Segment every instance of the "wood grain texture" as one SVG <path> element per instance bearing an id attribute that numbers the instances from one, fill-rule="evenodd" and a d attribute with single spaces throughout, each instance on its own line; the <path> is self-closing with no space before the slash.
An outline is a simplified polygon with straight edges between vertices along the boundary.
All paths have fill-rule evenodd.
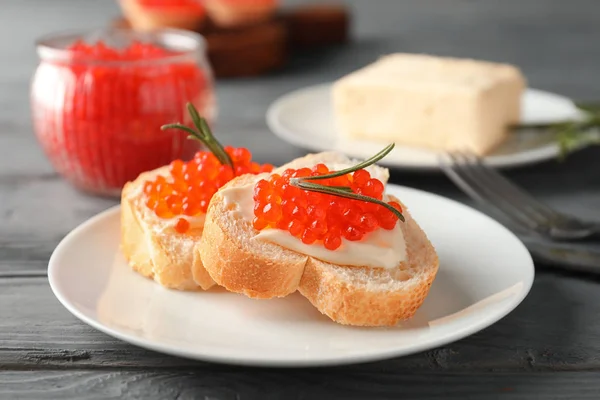
<path id="1" fill-rule="evenodd" d="M 480 399 L 597 399 L 600 387 L 600 277 L 544 272 L 541 264 L 530 296 L 509 316 L 484 331 L 447 346 L 404 358 L 338 368 L 283 370 L 238 368 L 171 357 L 141 349 L 111 338 L 76 320 L 53 298 L 45 277 L 48 259 L 56 244 L 72 229 L 91 216 L 116 204 L 116 200 L 89 196 L 73 189 L 53 171 L 31 132 L 28 84 L 37 62 L 32 43 L 37 36 L 54 31 L 98 26 L 118 14 L 116 1 L 24 0 L 3 3 L 0 24 L 5 32 L 16 32 L 0 39 L 0 169 L 0 399 L 74 398 L 181 399 L 371 398 Z M 217 85 L 220 114 L 216 132 L 223 141 L 250 148 L 259 161 L 280 164 L 306 153 L 270 135 L 263 117 L 269 105 L 278 96 L 300 87 L 330 81 L 373 60 L 383 54 L 396 51 L 424 52 L 510 62 L 520 65 L 533 87 L 558 92 L 582 101 L 599 99 L 600 29 L 598 0 L 531 0 L 524 2 L 449 0 L 381 0 L 374 2 L 346 0 L 353 10 L 353 42 L 342 48 L 296 56 L 285 71 L 258 79 L 221 81 Z M 585 218 L 600 218 L 600 178 L 598 167 L 599 147 L 581 152 L 562 163 L 554 161 L 509 171 L 507 175 L 550 204 Z M 438 174 L 392 171 L 392 182 L 438 193 L 471 204 L 446 178 Z M 300 3 L 304 0 L 288 0 L 283 3 Z"/>
<path id="2" fill-rule="evenodd" d="M 583 371 L 600 370 L 600 343 L 598 336 L 600 320 L 584 316 L 600 315 L 600 293 L 595 280 L 545 273 L 538 277 L 528 298 L 509 316 L 484 331 L 445 347 L 407 357 L 380 362 L 341 368 L 348 371 L 369 371 L 375 373 L 387 369 L 399 372 L 424 371 L 514 371 Z M 181 368 L 197 368 L 207 372 L 216 368 L 228 371 L 229 367 L 180 359 L 141 349 L 111 338 L 85 325 L 69 314 L 54 298 L 44 278 L 0 279 L 0 369 L 91 368 L 121 367 L 162 369 Z"/>
<path id="3" fill-rule="evenodd" d="M 261 369 L 252 370 L 206 371 L 137 371 L 108 369 L 97 371 L 86 371 L 0 372 L 0 399 L 75 399 L 86 400 L 109 399 L 142 399 L 155 398 L 163 400 L 220 399 L 226 400 L 325 399 L 357 400 L 362 399 L 419 399 L 428 400 L 453 399 L 470 400 L 505 399 L 523 400 L 540 399 L 553 400 L 576 399 L 596 399 L 600 385 L 600 372 L 570 373 L 535 373 L 529 372 L 517 375 L 501 373 L 433 373 L 424 375 L 408 372 L 402 373 L 392 370 L 381 371 L 375 374 L 361 372 L 302 370 L 285 373 Z"/>

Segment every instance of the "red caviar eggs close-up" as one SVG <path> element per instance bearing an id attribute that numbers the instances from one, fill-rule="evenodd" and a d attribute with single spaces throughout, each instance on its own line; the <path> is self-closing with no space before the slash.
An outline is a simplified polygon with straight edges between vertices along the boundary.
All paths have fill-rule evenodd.
<path id="1" fill-rule="evenodd" d="M 191 161 L 185 162 L 178 160 L 172 162 L 169 166 L 169 172 L 167 176 L 159 175 L 153 180 L 146 181 L 143 189 L 146 197 L 146 206 L 152 210 L 158 217 L 168 219 L 180 216 L 192 217 L 206 213 L 210 200 L 216 191 L 235 177 L 250 173 L 255 174 L 272 171 L 273 166 L 269 164 L 260 164 L 253 162 L 251 153 L 246 148 L 235 148 L 227 146 L 225 150 L 233 162 L 233 168 L 228 165 L 222 165 L 214 154 L 208 151 L 198 152 Z M 190 222 L 184 218 L 178 218 L 174 229 L 180 233 L 184 233 L 190 229 Z"/>
<path id="2" fill-rule="evenodd" d="M 253 227 L 258 230 L 269 228 L 286 230 L 306 244 L 321 243 L 330 251 L 341 247 L 343 238 L 350 241 L 359 241 L 369 233 L 379 228 L 390 230 L 394 228 L 399 219 L 395 214 L 380 204 L 341 197 L 330 194 L 304 190 L 292 185 L 289 179 L 325 175 L 330 172 L 325 164 L 318 164 L 312 168 L 288 169 L 281 175 L 277 174 L 271 175 L 268 180 L 260 180 L 254 187 L 254 214 Z M 353 193 L 374 198 L 383 201 L 384 186 L 381 181 L 371 177 L 368 171 L 361 169 L 354 172 L 338 177 L 313 181 L 325 186 L 350 187 Z M 401 205 L 393 201 L 387 203 L 401 212 Z"/>
<path id="3" fill-rule="evenodd" d="M 94 43 L 89 43 L 83 40 L 79 39 L 66 48 L 70 52 L 73 59 L 86 58 L 102 61 L 138 61 L 158 59 L 170 56 L 176 56 L 178 53 L 150 43 L 147 43 L 137 40 L 132 41 L 128 46 L 122 48 L 118 48 L 107 45 L 104 41 L 100 40 Z"/>

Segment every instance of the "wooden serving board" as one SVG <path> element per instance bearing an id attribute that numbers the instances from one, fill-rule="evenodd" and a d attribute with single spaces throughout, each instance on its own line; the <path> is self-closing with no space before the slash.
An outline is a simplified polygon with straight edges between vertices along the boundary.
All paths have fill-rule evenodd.
<path id="1" fill-rule="evenodd" d="M 198 31 L 206 38 L 208 56 L 216 78 L 244 77 L 257 76 L 280 69 L 286 65 L 289 55 L 295 51 L 343 44 L 348 40 L 350 23 L 349 12 L 345 7 L 337 5 L 313 5 L 309 6 L 301 6 L 284 10 L 270 20 L 255 25 L 236 28 L 222 28 L 217 26 L 208 19 Z M 123 28 L 131 28 L 129 23 L 123 16 L 112 21 L 112 26 Z"/>
<path id="2" fill-rule="evenodd" d="M 285 19 L 289 34 L 289 44 L 293 48 L 311 49 L 309 48 L 344 44 L 348 39 L 348 34 L 350 22 L 350 13 L 344 6 L 331 4 L 327 5 L 321 5 L 313 4 L 290 9 L 283 13 L 282 17 Z"/>

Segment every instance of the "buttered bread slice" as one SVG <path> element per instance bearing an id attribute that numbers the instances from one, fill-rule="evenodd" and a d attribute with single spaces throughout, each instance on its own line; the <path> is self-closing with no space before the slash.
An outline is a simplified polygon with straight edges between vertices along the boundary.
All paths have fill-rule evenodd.
<path id="1" fill-rule="evenodd" d="M 143 275 L 170 289 L 185 290 L 207 290 L 215 284 L 203 267 L 200 257 L 194 250 L 198 245 L 203 232 L 204 220 L 204 215 L 192 217 L 182 216 L 166 219 L 159 217 L 145 205 L 146 201 L 143 190 L 145 182 L 152 180 L 159 176 L 169 176 L 169 170 L 167 166 L 141 174 L 135 181 L 127 183 L 122 191 L 121 212 L 121 250 L 129 264 L 134 270 Z M 175 226 L 179 218 L 184 218 L 190 223 L 190 229 L 184 234 L 176 232 Z M 192 270 L 196 271 L 195 280 L 192 274 Z"/>
<path id="2" fill-rule="evenodd" d="M 526 84 L 524 77 L 516 67 L 510 65 L 465 59 L 437 57 L 427 55 L 399 53 L 385 56 L 374 63 L 342 78 L 333 84 L 332 99 L 336 124 L 341 135 L 348 138 L 376 140 L 437 150 L 470 150 L 479 155 L 487 154 L 507 137 L 509 125 L 516 123 L 520 120 L 521 96 Z"/>
<path id="3" fill-rule="evenodd" d="M 289 228 L 260 228 L 261 220 L 256 218 L 257 208 L 269 213 L 269 207 L 257 206 L 254 196 L 258 196 L 260 183 L 271 179 L 278 180 L 286 176 L 286 171 L 325 165 L 333 172 L 353 166 L 355 162 L 341 155 L 331 152 L 310 155 L 296 160 L 274 171 L 278 175 L 265 174 L 239 177 L 230 182 L 215 194 L 209 206 L 202 238 L 198 249 L 205 269 L 216 282 L 230 291 L 244 294 L 253 298 L 283 297 L 298 290 L 321 312 L 340 324 L 363 326 L 392 326 L 402 320 L 412 317 L 427 295 L 438 270 L 438 257 L 431 243 L 402 204 L 404 222 L 393 218 L 391 225 L 387 223 L 357 239 L 344 235 L 343 243 L 326 243 L 331 231 L 330 221 L 345 219 L 350 206 L 331 219 L 327 218 L 327 232 L 321 242 L 306 236 L 306 231 L 300 238 L 291 234 L 291 224 L 283 224 Z M 366 169 L 382 190 L 389 177 L 388 169 L 372 165 Z M 317 210 L 310 207 L 317 200 L 312 199 L 298 215 L 308 215 L 304 223 L 311 231 L 319 229 L 312 221 L 325 216 L 317 217 Z M 292 193 L 289 197 L 281 197 L 281 201 L 272 197 L 278 194 L 269 194 L 265 199 L 279 203 L 284 210 L 291 201 L 299 204 L 303 197 Z M 329 204 L 327 212 L 333 213 L 332 198 L 320 198 L 321 204 Z M 400 202 L 396 198 L 383 194 L 383 201 Z M 355 215 L 360 218 L 376 211 Z M 357 224 L 370 223 L 361 219 Z"/>
<path id="4" fill-rule="evenodd" d="M 126 184 L 122 190 L 121 201 L 121 250 L 128 263 L 134 270 L 168 288 L 182 290 L 210 289 L 215 283 L 203 267 L 201 259 L 196 250 L 203 232 L 205 218 L 210 200 L 217 190 L 235 177 L 273 171 L 273 165 L 254 162 L 250 151 L 245 148 L 223 147 L 214 136 L 206 120 L 202 118 L 192 104 L 188 103 L 187 108 L 195 129 L 178 123 L 163 125 L 162 130 L 177 129 L 188 133 L 188 138 L 200 141 L 209 151 L 198 151 L 190 161 L 175 160 L 166 166 L 140 174 L 135 180 Z"/>

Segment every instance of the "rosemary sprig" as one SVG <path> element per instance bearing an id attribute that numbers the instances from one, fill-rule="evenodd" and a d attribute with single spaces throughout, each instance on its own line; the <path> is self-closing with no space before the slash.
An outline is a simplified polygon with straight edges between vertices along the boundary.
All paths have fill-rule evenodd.
<path id="1" fill-rule="evenodd" d="M 350 187 L 344 186 L 328 186 L 326 187 L 331 188 L 342 191 L 352 193 L 352 189 Z"/>
<path id="2" fill-rule="evenodd" d="M 575 105 L 586 115 L 585 119 L 578 121 L 573 121 L 556 124 L 551 127 L 555 134 L 561 150 L 560 158 L 563 159 L 570 153 L 575 150 L 585 147 L 589 145 L 600 144 L 600 108 L 598 104 L 592 104 L 580 103 Z"/>
<path id="3" fill-rule="evenodd" d="M 217 158 L 222 165 L 227 165 L 233 168 L 233 163 L 230 157 L 215 137 L 205 119 L 201 117 L 195 107 L 191 103 L 187 103 L 187 109 L 194 124 L 196 130 L 190 128 L 180 123 L 174 123 L 161 126 L 161 130 L 174 129 L 178 129 L 186 132 L 189 134 L 188 138 L 197 140 L 204 144 Z"/>
<path id="4" fill-rule="evenodd" d="M 354 193 L 351 191 L 342 190 L 329 186 L 322 185 L 304 181 L 301 179 L 293 183 L 290 179 L 290 184 L 304 190 L 316 192 L 362 201 L 378 204 L 386 208 L 392 212 L 404 223 L 405 219 L 401 212 L 392 206 L 385 202 L 372 197 L 362 195 Z"/>
<path id="5" fill-rule="evenodd" d="M 403 214 L 397 209 L 385 202 L 369 196 L 353 193 L 351 188 L 340 186 L 328 186 L 315 183 L 309 181 L 333 178 L 345 175 L 367 167 L 372 165 L 386 156 L 393 149 L 395 145 L 392 143 L 374 156 L 352 167 L 324 175 L 313 177 L 291 178 L 289 184 L 304 190 L 327 194 L 345 198 L 373 203 L 383 206 L 392 212 L 403 222 L 405 221 Z"/>
<path id="6" fill-rule="evenodd" d="M 593 113 L 597 113 L 600 112 L 600 102 L 576 102 L 575 105 L 579 108 L 585 112 Z"/>
<path id="7" fill-rule="evenodd" d="M 373 164 L 382 159 L 394 149 L 395 145 L 393 142 L 378 153 L 370 158 L 354 166 L 338 171 L 329 174 L 312 177 L 307 177 L 303 179 L 307 180 L 317 180 L 328 179 L 337 177 L 352 173 L 360 169 L 363 169 Z M 297 177 L 293 179 L 298 179 Z"/>
<path id="8" fill-rule="evenodd" d="M 561 151 L 559 155 L 560 159 L 565 159 L 571 152 L 590 145 L 600 145 L 600 103 L 579 103 L 575 105 L 583 112 L 586 117 L 582 120 L 551 124 L 525 125 L 519 125 L 514 127 L 515 131 L 534 129 L 543 129 L 548 130 L 553 133 L 556 141 L 560 147 Z"/>

